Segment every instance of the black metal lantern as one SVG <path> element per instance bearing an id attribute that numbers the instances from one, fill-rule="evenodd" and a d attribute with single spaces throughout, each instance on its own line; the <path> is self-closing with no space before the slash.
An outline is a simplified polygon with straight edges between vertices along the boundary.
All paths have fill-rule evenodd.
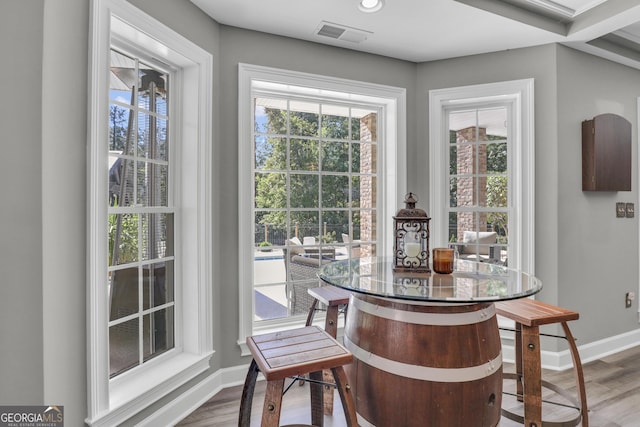
<path id="1" fill-rule="evenodd" d="M 429 223 L 430 219 L 425 211 L 415 207 L 418 198 L 411 192 L 405 196 L 405 201 L 406 208 L 400 209 L 394 218 L 394 261 L 393 270 L 399 272 L 430 272 L 429 263 Z"/>

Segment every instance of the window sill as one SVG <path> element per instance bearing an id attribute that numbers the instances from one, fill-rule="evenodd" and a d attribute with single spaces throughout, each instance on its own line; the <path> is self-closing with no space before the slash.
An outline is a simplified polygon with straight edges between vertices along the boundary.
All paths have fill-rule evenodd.
<path id="1" fill-rule="evenodd" d="M 209 353 L 205 355 L 198 355 L 186 353 L 180 353 L 139 373 L 132 374 L 127 378 L 112 382 L 109 393 L 110 397 L 109 410 L 92 419 L 86 419 L 88 425 L 97 427 L 119 425 L 169 393 L 209 368 L 209 361 L 213 353 Z"/>

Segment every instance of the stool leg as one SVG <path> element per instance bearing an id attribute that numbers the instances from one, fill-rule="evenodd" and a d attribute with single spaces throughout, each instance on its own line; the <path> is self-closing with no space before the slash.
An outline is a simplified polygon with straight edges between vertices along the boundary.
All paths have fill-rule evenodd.
<path id="1" fill-rule="evenodd" d="M 515 357 L 516 379 L 516 393 L 518 402 L 523 402 L 524 398 L 523 381 L 523 363 L 522 354 L 523 350 L 522 345 L 522 325 L 516 321 L 515 328 L 516 328 L 515 335 Z"/>
<path id="2" fill-rule="evenodd" d="M 252 359 L 244 384 L 240 406 L 238 426 L 241 427 L 250 427 L 250 422 L 253 397 L 257 378 L 259 370 L 256 362 Z"/>
<path id="3" fill-rule="evenodd" d="M 312 426 L 323 427 L 324 419 L 323 402 L 322 395 L 323 387 L 321 384 L 310 382 L 311 415 L 312 421 Z M 309 373 L 309 375 L 311 380 L 321 382 L 323 378 L 322 371 L 317 371 Z"/>
<path id="4" fill-rule="evenodd" d="M 337 335 L 337 327 L 339 310 L 339 306 L 335 305 L 327 307 L 325 322 L 325 331 L 335 339 Z M 330 386 L 324 386 L 324 413 L 330 416 L 333 412 L 334 388 Z M 324 382 L 334 382 L 333 376 L 329 370 L 325 370 L 323 372 Z"/>
<path id="5" fill-rule="evenodd" d="M 530 427 L 542 427 L 541 371 L 539 326 L 530 326 L 523 325 L 521 330 L 522 340 L 523 374 L 525 379 L 524 384 L 524 404 L 525 426 Z"/>
<path id="6" fill-rule="evenodd" d="M 357 417 L 354 399 L 348 381 L 346 374 L 342 366 L 331 369 L 336 382 L 337 387 L 344 411 L 347 424 L 347 427 L 358 427 Z"/>
<path id="7" fill-rule="evenodd" d="M 588 416 L 588 411 L 583 371 L 582 365 L 576 344 L 567 323 L 562 321 L 562 326 L 569 345 L 573 363 L 576 383 L 576 388 L 578 396 L 578 400 L 580 403 L 581 423 L 582 427 L 589 427 Z"/>
<path id="8" fill-rule="evenodd" d="M 268 381 L 266 391 L 262 418 L 261 427 L 278 427 L 280 418 L 284 386 L 284 378 L 281 379 Z"/>
<path id="9" fill-rule="evenodd" d="M 314 298 L 312 303 L 309 309 L 308 314 L 306 320 L 305 326 L 310 326 L 312 325 L 315 314 L 316 308 L 317 308 L 318 300 Z"/>

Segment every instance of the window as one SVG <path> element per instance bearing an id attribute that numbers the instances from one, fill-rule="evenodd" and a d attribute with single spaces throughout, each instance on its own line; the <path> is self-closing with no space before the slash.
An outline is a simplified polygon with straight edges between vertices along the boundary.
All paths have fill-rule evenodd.
<path id="1" fill-rule="evenodd" d="M 382 255 L 391 231 L 385 224 L 395 212 L 399 183 L 404 183 L 404 177 L 395 176 L 399 163 L 404 161 L 404 132 L 400 128 L 404 90 L 241 64 L 240 79 L 240 168 L 242 189 L 240 212 L 248 212 L 247 218 L 241 218 L 240 246 L 241 268 L 241 333 L 239 344 L 255 330 L 273 329 L 287 324 L 304 322 L 310 301 L 306 289 L 319 285 L 317 273 L 319 267 L 330 260 Z M 383 174 L 384 164 L 394 173 Z"/>
<path id="2" fill-rule="evenodd" d="M 122 0 L 96 0 L 93 11 L 90 122 L 89 164 L 88 267 L 88 342 L 89 392 L 88 424 L 102 426 L 119 424 L 208 368 L 212 352 L 211 319 L 211 256 L 210 147 L 211 97 L 197 95 L 211 93 L 212 60 L 210 55 Z M 184 126 L 183 117 L 188 117 L 196 126 Z"/>
<path id="3" fill-rule="evenodd" d="M 527 80 L 434 91 L 430 92 L 431 126 L 430 144 L 432 237 L 434 244 L 440 246 L 449 244 L 457 249 L 460 258 L 507 265 L 533 273 L 533 213 L 534 199 L 532 113 L 533 80 Z"/>
<path id="4" fill-rule="evenodd" d="M 175 347 L 175 258 L 174 243 L 179 232 L 174 226 L 175 208 L 173 190 L 176 176 L 170 172 L 174 156 L 169 156 L 169 126 L 170 74 L 116 50 L 111 49 L 111 73 L 108 146 L 109 154 L 109 187 L 105 196 L 109 198 L 108 221 L 105 228 L 109 244 L 107 277 L 109 300 L 109 360 L 110 376 L 114 377 L 149 360 L 158 355 Z"/>

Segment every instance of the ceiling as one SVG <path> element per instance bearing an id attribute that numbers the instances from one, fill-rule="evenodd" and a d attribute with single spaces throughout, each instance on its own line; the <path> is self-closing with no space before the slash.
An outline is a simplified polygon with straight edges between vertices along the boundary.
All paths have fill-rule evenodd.
<path id="1" fill-rule="evenodd" d="M 364 13 L 358 9 L 359 0 L 190 0 L 219 23 L 232 26 L 366 52 L 414 62 L 422 62 L 553 43 L 560 43 L 640 69 L 640 0 L 384 0 L 384 7 L 376 13 Z M 318 30 L 324 30 L 329 35 L 319 35 Z"/>

